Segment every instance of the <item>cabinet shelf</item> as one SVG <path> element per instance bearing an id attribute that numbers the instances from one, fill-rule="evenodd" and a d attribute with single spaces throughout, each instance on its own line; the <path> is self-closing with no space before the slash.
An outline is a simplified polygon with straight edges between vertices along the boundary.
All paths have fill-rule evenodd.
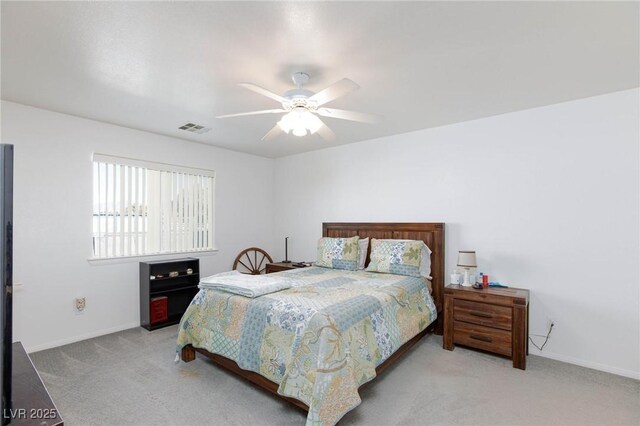
<path id="1" fill-rule="evenodd" d="M 191 274 L 181 274 L 177 276 L 172 277 L 166 276 L 164 277 L 151 279 L 149 278 L 150 281 L 162 281 L 175 279 L 189 277 L 195 277 L 199 276 L 199 273 L 193 273 Z"/>
<path id="2" fill-rule="evenodd" d="M 178 323 L 192 300 L 199 290 L 197 286 L 199 281 L 199 260 L 195 258 L 186 258 L 166 261 L 140 263 L 140 325 L 149 331 Z M 168 273 L 176 271 L 185 271 L 190 268 L 194 273 L 188 274 L 184 272 L 174 277 L 169 277 Z M 149 278 L 157 275 L 165 275 L 161 278 Z M 155 298 L 153 308 L 151 304 L 151 298 Z"/>
<path id="3" fill-rule="evenodd" d="M 173 288 L 169 289 L 155 290 L 150 291 L 150 296 L 156 297 L 159 295 L 164 295 L 168 293 L 178 292 L 181 291 L 197 289 L 199 287 L 196 285 L 183 285 L 185 286 L 181 286 L 178 288 Z"/>

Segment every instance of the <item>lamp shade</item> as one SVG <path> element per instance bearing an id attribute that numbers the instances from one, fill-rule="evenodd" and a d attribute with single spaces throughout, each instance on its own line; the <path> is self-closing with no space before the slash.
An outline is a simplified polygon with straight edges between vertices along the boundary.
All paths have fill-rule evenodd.
<path id="1" fill-rule="evenodd" d="M 475 251 L 459 251 L 458 257 L 457 266 L 462 267 L 477 267 L 476 255 Z"/>

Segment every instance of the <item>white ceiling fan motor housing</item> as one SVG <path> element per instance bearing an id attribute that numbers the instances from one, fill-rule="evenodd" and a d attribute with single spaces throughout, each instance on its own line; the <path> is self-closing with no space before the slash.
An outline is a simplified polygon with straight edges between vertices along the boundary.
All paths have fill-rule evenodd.
<path id="1" fill-rule="evenodd" d="M 289 100 L 288 105 L 283 104 L 284 109 L 290 109 L 298 107 L 303 107 L 309 109 L 315 109 L 315 105 L 307 100 L 316 93 L 302 88 L 302 86 L 309 81 L 309 75 L 305 73 L 300 72 L 292 74 L 292 80 L 297 87 L 286 92 L 283 97 Z"/>

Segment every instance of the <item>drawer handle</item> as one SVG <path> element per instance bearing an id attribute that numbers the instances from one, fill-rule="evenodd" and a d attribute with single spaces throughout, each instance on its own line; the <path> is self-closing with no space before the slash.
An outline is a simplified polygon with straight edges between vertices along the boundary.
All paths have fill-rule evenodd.
<path id="1" fill-rule="evenodd" d="M 477 340 L 483 341 L 486 342 L 492 342 L 492 338 L 484 336 L 476 335 L 470 335 L 470 338 Z"/>
<path id="2" fill-rule="evenodd" d="M 494 317 L 490 314 L 485 313 L 483 312 L 471 311 L 470 314 L 474 316 L 485 318 L 491 318 Z"/>

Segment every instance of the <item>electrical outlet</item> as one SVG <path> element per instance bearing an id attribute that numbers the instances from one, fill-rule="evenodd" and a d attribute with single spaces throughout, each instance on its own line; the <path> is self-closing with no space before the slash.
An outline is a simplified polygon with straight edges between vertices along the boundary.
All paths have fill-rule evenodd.
<path id="1" fill-rule="evenodd" d="M 74 302 L 75 309 L 77 314 L 81 314 L 85 312 L 84 311 L 86 307 L 86 298 L 84 297 L 79 297 L 74 299 L 75 304 Z"/>
<path id="2" fill-rule="evenodd" d="M 547 330 L 549 330 L 553 327 L 555 326 L 554 322 L 553 320 L 548 318 L 547 321 Z"/>

